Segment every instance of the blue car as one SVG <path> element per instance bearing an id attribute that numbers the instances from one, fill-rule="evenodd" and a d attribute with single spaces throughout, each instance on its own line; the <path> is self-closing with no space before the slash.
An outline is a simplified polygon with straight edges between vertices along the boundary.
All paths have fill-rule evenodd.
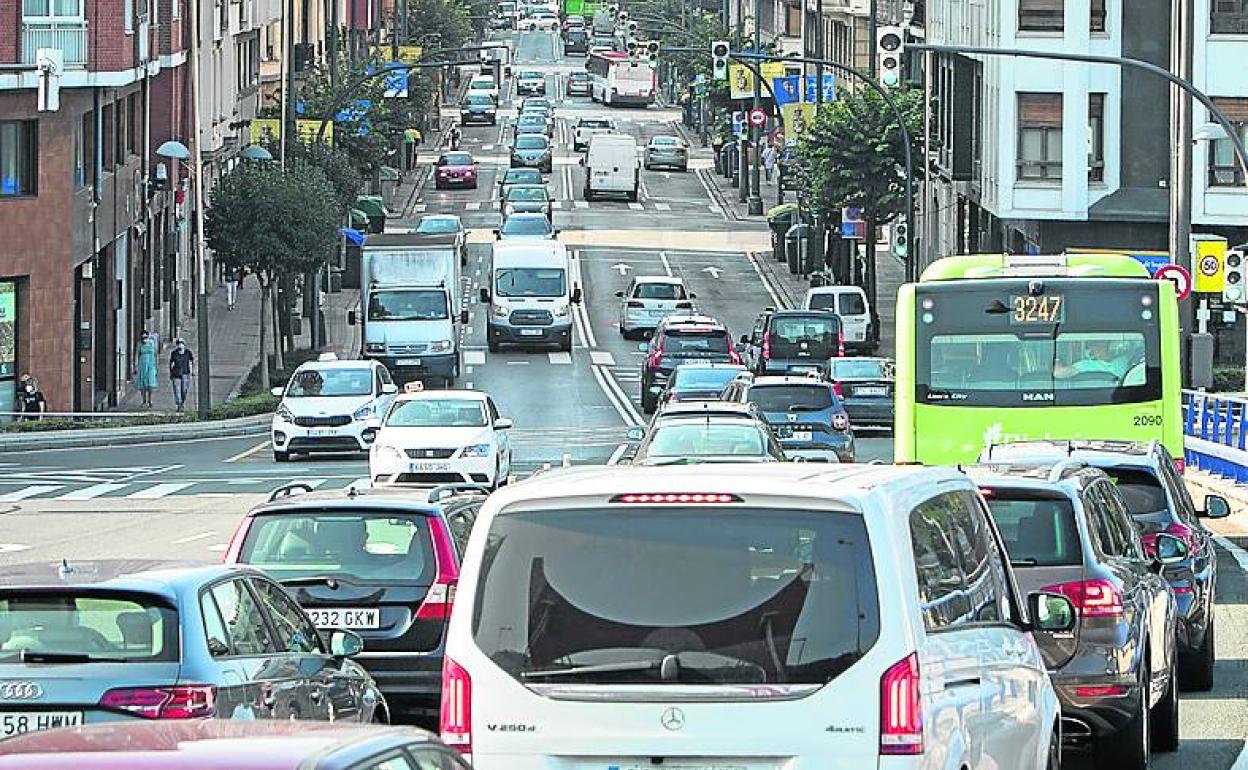
<path id="1" fill-rule="evenodd" d="M 746 373 L 737 377 L 724 391 L 721 397 L 724 401 L 751 402 L 774 432 L 788 458 L 810 461 L 851 463 L 855 461 L 855 439 L 848 415 L 832 384 L 815 375 L 758 376 Z"/>

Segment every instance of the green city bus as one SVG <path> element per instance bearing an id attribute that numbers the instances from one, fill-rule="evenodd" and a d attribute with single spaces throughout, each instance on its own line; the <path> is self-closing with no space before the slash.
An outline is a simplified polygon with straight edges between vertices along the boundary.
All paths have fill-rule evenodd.
<path id="1" fill-rule="evenodd" d="M 1055 256 L 978 255 L 938 259 L 923 272 L 918 283 L 901 286 L 897 305 L 896 408 L 894 437 L 896 461 L 941 465 L 974 461 L 986 444 L 1033 439 L 1161 440 L 1175 458 L 1183 458 L 1179 319 L 1173 283 L 1151 279 L 1144 265 L 1122 254 L 1072 254 Z"/>

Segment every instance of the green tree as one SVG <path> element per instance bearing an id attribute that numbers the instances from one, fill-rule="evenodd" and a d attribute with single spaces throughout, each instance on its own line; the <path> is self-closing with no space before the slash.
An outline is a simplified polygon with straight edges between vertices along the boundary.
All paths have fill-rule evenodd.
<path id="1" fill-rule="evenodd" d="M 288 279 L 321 263 L 334 250 L 338 237 L 338 220 L 334 189 L 320 169 L 307 163 L 288 160 L 286 170 L 271 162 L 239 164 L 214 187 L 206 214 L 205 233 L 208 245 L 225 265 L 244 268 L 257 276 L 262 288 L 260 322 L 261 376 L 264 389 L 270 387 L 266 341 L 271 312 L 272 293 L 275 282 Z"/>
<path id="2" fill-rule="evenodd" d="M 350 156 L 344 149 L 319 142 L 295 143 L 292 147 L 293 158 L 319 168 L 333 188 L 335 202 L 339 213 L 338 221 L 342 221 L 362 190 L 364 181 L 358 168 L 353 164 Z"/>
<path id="3" fill-rule="evenodd" d="M 469 6 L 460 0 L 406 0 L 408 38 L 415 44 L 420 44 L 431 50 L 457 48 L 469 45 L 476 35 L 471 17 L 474 15 Z"/>

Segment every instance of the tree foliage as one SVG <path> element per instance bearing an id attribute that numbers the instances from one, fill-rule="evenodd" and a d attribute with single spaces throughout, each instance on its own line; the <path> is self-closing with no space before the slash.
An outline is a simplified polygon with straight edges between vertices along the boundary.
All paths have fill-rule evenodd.
<path id="1" fill-rule="evenodd" d="M 821 110 L 799 147 L 800 157 L 809 164 L 805 176 L 805 189 L 810 191 L 812 207 L 825 217 L 834 218 L 842 207 L 855 206 L 863 208 L 869 218 L 880 224 L 888 223 L 904 209 L 904 146 L 897 118 L 882 97 L 869 88 L 862 88 L 857 92 L 846 94 Z M 915 175 L 921 173 L 923 153 L 923 95 L 920 89 L 900 89 L 889 93 L 904 116 L 910 136 Z"/>
<path id="2" fill-rule="evenodd" d="M 457 48 L 469 45 L 476 33 L 471 18 L 474 14 L 471 6 L 459 0 L 406 0 L 408 38 L 412 43 L 440 49 Z"/>
<path id="3" fill-rule="evenodd" d="M 363 187 L 363 179 L 358 169 L 354 166 L 348 153 L 344 149 L 319 142 L 311 143 L 293 143 L 292 148 L 294 158 L 320 169 L 333 189 L 335 203 L 339 213 L 337 221 L 341 221 L 355 202 Z"/>

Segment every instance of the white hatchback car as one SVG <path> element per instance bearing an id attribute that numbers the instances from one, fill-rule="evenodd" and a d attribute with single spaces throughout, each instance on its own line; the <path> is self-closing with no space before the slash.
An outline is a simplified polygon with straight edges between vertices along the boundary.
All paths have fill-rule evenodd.
<path id="1" fill-rule="evenodd" d="M 617 292 L 616 296 L 622 299 L 619 324 L 621 335 L 627 339 L 639 332 L 653 331 L 664 317 L 679 312 L 683 314 L 694 314 L 696 310 L 692 301 L 697 296 L 688 291 L 682 278 L 670 276 L 636 276 L 626 290 Z"/>
<path id="2" fill-rule="evenodd" d="M 1020 596 L 998 534 L 974 483 L 953 468 L 727 464 L 696 466 L 581 468 L 550 472 L 489 496 L 478 513 L 465 554 L 443 662 L 441 739 L 469 755 L 476 770 L 513 770 L 665 767 L 800 770 L 997 768 L 1051 770 L 1061 761 L 1059 704 L 1032 632 L 1073 629 L 1076 611 L 1068 598 L 1045 593 Z"/>
<path id="3" fill-rule="evenodd" d="M 271 436 L 274 459 L 279 462 L 287 461 L 296 454 L 366 452 L 376 431 L 369 421 L 383 411 L 398 391 L 386 367 L 379 362 L 359 360 L 340 361 L 332 354 L 324 354 L 319 361 L 306 363 L 297 368 L 286 386 L 273 388 L 273 394 L 282 398 L 272 419 Z"/>
<path id="4" fill-rule="evenodd" d="M 378 424 L 379 429 L 369 455 L 369 475 L 374 485 L 400 484 L 435 485 L 450 483 L 471 483 L 494 487 L 504 483 L 511 469 L 511 443 L 507 432 L 512 426 L 512 420 L 501 417 L 493 400 L 485 393 L 469 390 L 419 390 L 398 396 Z"/>

